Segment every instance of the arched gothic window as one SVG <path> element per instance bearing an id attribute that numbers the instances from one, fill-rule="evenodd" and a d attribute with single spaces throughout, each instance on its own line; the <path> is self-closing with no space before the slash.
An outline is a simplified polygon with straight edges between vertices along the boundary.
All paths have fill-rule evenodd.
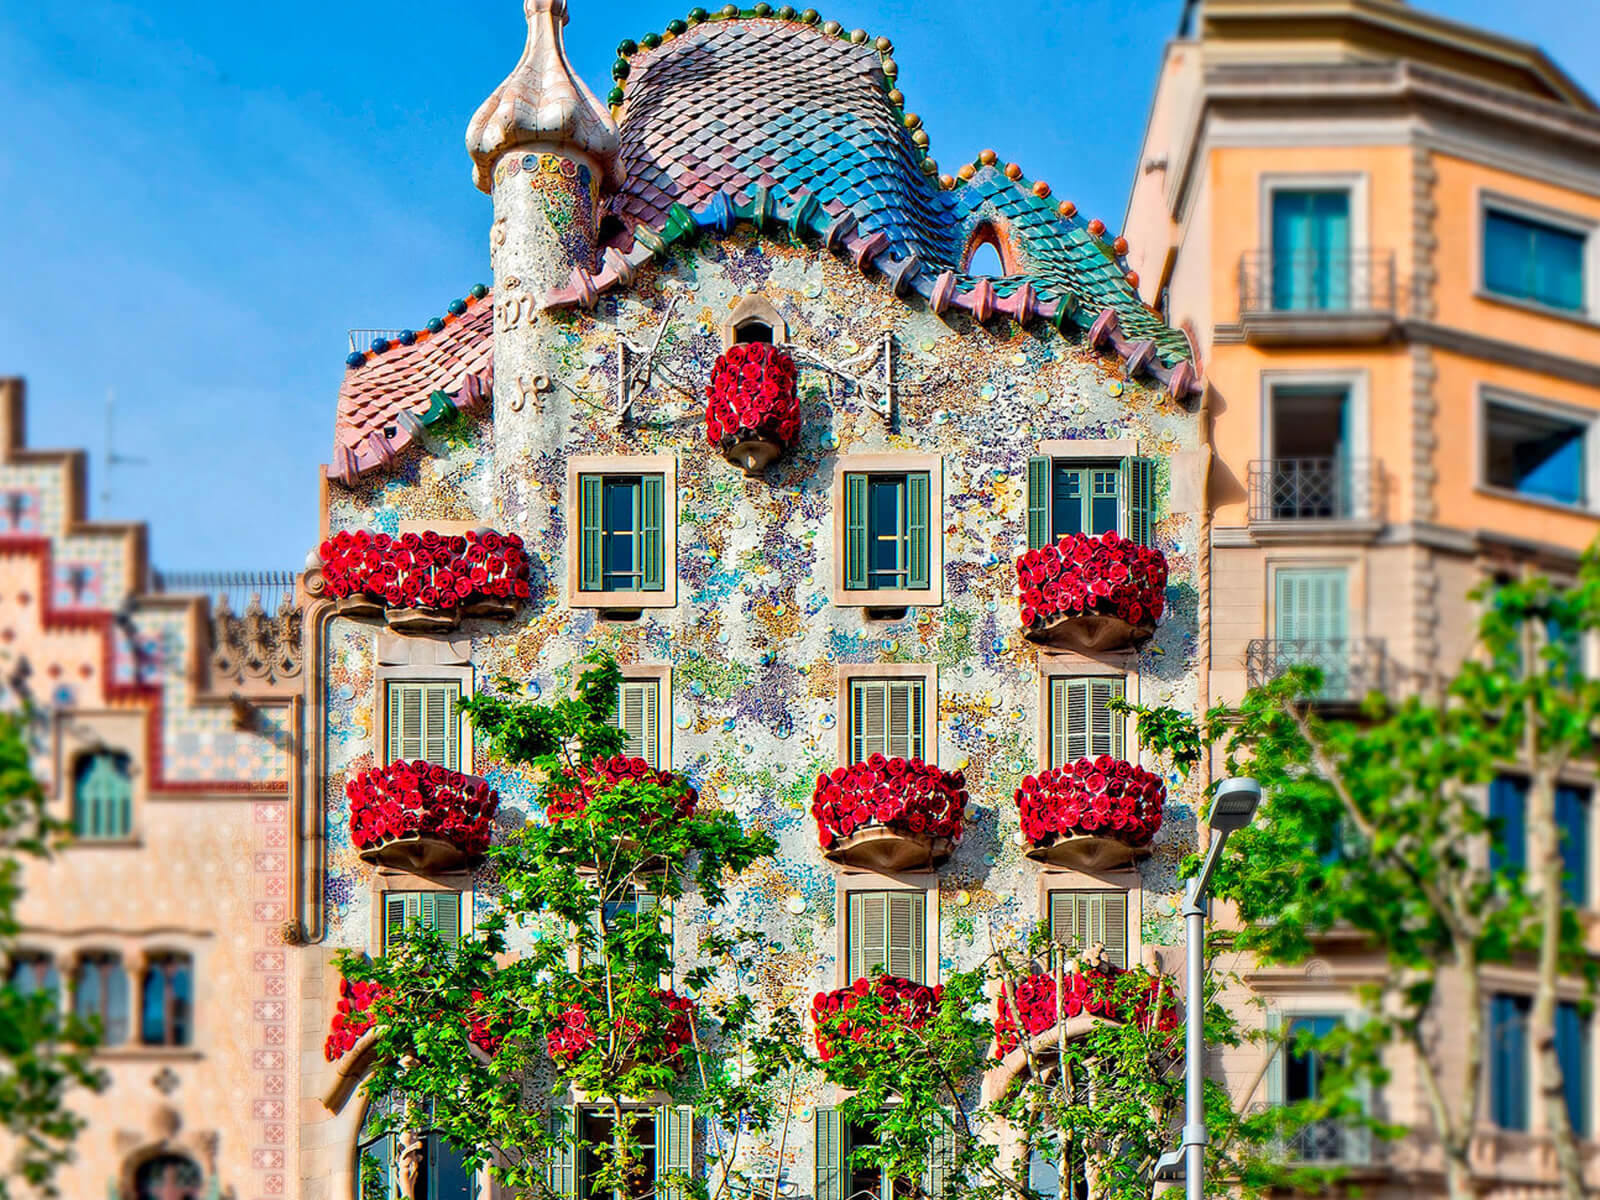
<path id="1" fill-rule="evenodd" d="M 23 996 L 43 991 L 58 994 L 60 989 L 59 975 L 52 959 L 46 954 L 34 952 L 21 952 L 13 958 L 8 975 L 11 987 Z"/>
<path id="2" fill-rule="evenodd" d="M 129 980 L 120 958 L 113 953 L 86 954 L 79 962 L 74 979 L 74 1007 L 78 1015 L 86 1020 L 99 1020 L 103 1045 L 113 1046 L 125 1043 L 129 1035 Z"/>
<path id="3" fill-rule="evenodd" d="M 200 1167 L 192 1160 L 182 1155 L 162 1155 L 151 1159 L 140 1166 L 135 1175 L 134 1200 L 203 1200 L 204 1177 Z"/>
<path id="4" fill-rule="evenodd" d="M 193 1032 L 193 975 L 192 960 L 186 954 L 164 954 L 151 959 L 142 983 L 140 1013 L 140 1039 L 143 1044 L 154 1046 L 186 1046 L 191 1043 Z"/>
<path id="5" fill-rule="evenodd" d="M 370 1102 L 357 1148 L 357 1200 L 389 1200 L 398 1193 L 408 1135 L 400 1130 L 381 1132 L 385 1126 L 384 1118 L 401 1117 L 405 1109 L 404 1099 L 398 1093 L 389 1093 Z M 421 1159 L 414 1200 L 480 1200 L 476 1174 L 467 1169 L 459 1152 L 439 1134 L 418 1129 L 415 1133 Z"/>
<path id="6" fill-rule="evenodd" d="M 127 754 L 101 749 L 78 758 L 74 771 L 73 818 L 74 833 L 81 839 L 108 839 L 127 838 L 131 833 L 132 784 L 130 761 Z"/>

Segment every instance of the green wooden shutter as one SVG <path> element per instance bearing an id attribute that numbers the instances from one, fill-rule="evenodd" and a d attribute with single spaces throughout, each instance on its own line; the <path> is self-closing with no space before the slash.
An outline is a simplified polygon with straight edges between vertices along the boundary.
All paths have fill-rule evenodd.
<path id="1" fill-rule="evenodd" d="M 847 922 L 847 972 L 850 980 L 866 977 L 876 969 L 887 965 L 887 896 L 883 893 L 851 892 L 848 899 Z"/>
<path id="2" fill-rule="evenodd" d="M 1049 516 L 1051 459 L 1037 456 L 1029 459 L 1027 469 L 1027 542 L 1029 549 L 1038 549 L 1051 541 Z"/>
<path id="3" fill-rule="evenodd" d="M 1060 677 L 1052 680 L 1051 691 L 1051 766 L 1062 766 L 1089 755 L 1089 681 L 1081 678 Z"/>
<path id="4" fill-rule="evenodd" d="M 1130 457 L 1122 460 L 1120 468 L 1120 486 L 1124 517 L 1122 534 L 1145 547 L 1153 544 L 1155 462 L 1150 458 Z"/>
<path id="5" fill-rule="evenodd" d="M 461 895 L 455 892 L 430 892 L 421 894 L 420 916 L 423 927 L 439 933 L 449 947 L 452 958 L 461 936 Z"/>
<path id="6" fill-rule="evenodd" d="M 625 752 L 631 756 L 642 758 L 653 766 L 659 767 L 658 683 L 654 680 L 624 681 L 621 685 L 615 722 L 625 734 Z"/>
<path id="7" fill-rule="evenodd" d="M 408 925 L 420 915 L 419 896 L 415 893 L 394 892 L 385 894 L 384 903 L 384 952 L 387 953 L 392 942 L 404 933 Z"/>
<path id="8" fill-rule="evenodd" d="M 1127 967 L 1127 894 L 1119 891 L 1091 892 L 1061 892 L 1051 892 L 1049 916 L 1051 937 L 1054 941 L 1081 954 L 1097 943 L 1105 946 L 1108 957 L 1118 967 Z"/>
<path id="9" fill-rule="evenodd" d="M 656 1110 L 655 1117 L 657 1146 L 656 1153 L 656 1167 L 658 1181 L 670 1172 L 692 1177 L 693 1167 L 693 1108 L 688 1106 L 662 1106 Z M 658 1188 L 659 1200 L 683 1200 L 684 1190 L 681 1185 Z"/>
<path id="10" fill-rule="evenodd" d="M 868 585 L 868 555 L 867 504 L 868 478 L 865 474 L 847 473 L 844 477 L 845 527 L 845 543 L 842 554 L 846 590 L 866 589 Z"/>
<path id="11" fill-rule="evenodd" d="M 1315 641 L 1342 640 L 1348 637 L 1347 574 L 1343 568 L 1307 569 L 1279 569 L 1276 574 L 1276 633 L 1279 641 L 1311 640 Z"/>
<path id="12" fill-rule="evenodd" d="M 460 691 L 459 685 L 451 683 L 426 684 L 422 689 L 425 720 L 423 731 L 423 755 L 429 762 L 441 765 L 453 770 L 459 769 L 460 741 L 456 706 Z"/>
<path id="13" fill-rule="evenodd" d="M 931 510 L 931 476 L 926 473 L 911 473 L 906 478 L 906 545 L 904 555 L 907 568 L 907 589 L 929 589 L 932 571 L 930 530 Z"/>
<path id="14" fill-rule="evenodd" d="M 109 752 L 98 752 L 79 762 L 74 783 L 74 829 L 79 836 L 89 838 L 126 838 L 131 832 L 131 777 L 122 756 Z"/>
<path id="15" fill-rule="evenodd" d="M 551 1191 L 555 1196 L 573 1200 L 577 1195 L 576 1162 L 576 1111 L 570 1108 L 553 1108 L 549 1113 L 548 1127 L 551 1144 L 547 1167 L 547 1178 Z"/>
<path id="16" fill-rule="evenodd" d="M 664 523 L 664 477 L 659 475 L 642 476 L 642 534 L 643 590 L 664 591 L 666 549 Z"/>
<path id="17" fill-rule="evenodd" d="M 956 1171 L 958 1127 L 953 1109 L 945 1108 L 939 1117 L 940 1127 L 936 1132 L 930 1146 L 928 1170 L 924 1178 L 924 1190 L 931 1200 L 944 1200 L 945 1196 L 955 1194 L 957 1183 Z"/>
<path id="18" fill-rule="evenodd" d="M 879 680 L 864 680 L 851 683 L 850 742 L 853 762 L 863 762 L 874 753 L 889 754 L 889 713 L 891 702 L 888 682 Z"/>
<path id="19" fill-rule="evenodd" d="M 1088 689 L 1089 741 L 1088 755 L 1092 757 L 1105 753 L 1120 759 L 1124 753 L 1123 736 L 1124 720 L 1120 715 L 1112 713 L 1108 706 L 1111 699 L 1121 697 L 1123 693 L 1123 681 L 1109 678 L 1092 678 L 1085 681 Z"/>
<path id="20" fill-rule="evenodd" d="M 1107 954 L 1113 964 L 1124 969 L 1128 966 L 1128 930 L 1127 893 L 1118 891 L 1102 893 L 1099 897 L 1100 935 L 1098 939 L 1106 948 Z"/>
<path id="21" fill-rule="evenodd" d="M 890 975 L 919 982 L 924 980 L 926 955 L 924 951 L 925 899 L 922 893 L 904 892 L 887 893 L 887 970 Z"/>
<path id="22" fill-rule="evenodd" d="M 836 1109 L 818 1107 L 815 1112 L 814 1182 L 813 1200 L 844 1200 L 844 1167 L 840 1117 Z"/>
<path id="23" fill-rule="evenodd" d="M 922 726 L 923 722 L 922 681 L 895 681 L 887 684 L 887 747 L 884 752 L 888 757 L 923 758 Z"/>
<path id="24" fill-rule="evenodd" d="M 586 591 L 603 590 L 602 524 L 603 520 L 603 477 L 596 475 L 579 475 L 579 589 Z"/>
<path id="25" fill-rule="evenodd" d="M 1286 1051 L 1280 1047 L 1274 1053 L 1266 1074 L 1266 1098 L 1269 1105 L 1280 1106 L 1285 1103 L 1285 1065 Z M 1265 1028 L 1274 1038 L 1281 1037 L 1283 1030 L 1282 1014 L 1275 1009 L 1269 1009 L 1265 1015 Z"/>
<path id="26" fill-rule="evenodd" d="M 419 684 L 390 683 L 390 722 L 388 732 L 388 757 L 390 761 L 413 761 L 424 757 L 424 688 Z"/>

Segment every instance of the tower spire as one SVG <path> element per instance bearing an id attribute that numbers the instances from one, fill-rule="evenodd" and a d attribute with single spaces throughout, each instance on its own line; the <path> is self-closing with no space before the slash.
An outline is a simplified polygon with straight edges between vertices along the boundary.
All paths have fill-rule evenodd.
<path id="1" fill-rule="evenodd" d="M 562 29 L 568 21 L 567 0 L 524 0 L 529 32 L 522 57 L 509 75 L 480 107 L 468 125 L 466 144 L 474 163 L 474 182 L 481 191 L 492 193 L 494 164 L 507 152 L 523 147 L 592 161 L 607 178 L 614 179 L 620 142 L 618 129 L 610 114 L 573 69 L 564 52 Z"/>

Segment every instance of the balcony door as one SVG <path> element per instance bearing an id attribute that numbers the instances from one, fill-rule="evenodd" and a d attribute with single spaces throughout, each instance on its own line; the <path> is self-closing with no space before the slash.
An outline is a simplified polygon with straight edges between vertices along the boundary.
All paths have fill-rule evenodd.
<path id="1" fill-rule="evenodd" d="M 1324 675 L 1320 698 L 1335 699 L 1350 694 L 1351 646 L 1349 637 L 1348 576 L 1344 568 L 1279 568 L 1276 573 L 1274 634 L 1277 644 L 1277 659 L 1282 667 L 1305 665 L 1319 667 Z"/>
<path id="2" fill-rule="evenodd" d="M 1271 192 L 1271 262 L 1273 310 L 1278 311 L 1348 310 L 1351 306 L 1350 283 L 1351 252 L 1350 239 L 1350 193 L 1348 189 L 1279 189 Z"/>
<path id="3" fill-rule="evenodd" d="M 1275 384 L 1271 390 L 1271 485 L 1270 510 L 1272 519 L 1347 519 L 1354 516 L 1352 404 L 1349 386 L 1334 384 Z"/>

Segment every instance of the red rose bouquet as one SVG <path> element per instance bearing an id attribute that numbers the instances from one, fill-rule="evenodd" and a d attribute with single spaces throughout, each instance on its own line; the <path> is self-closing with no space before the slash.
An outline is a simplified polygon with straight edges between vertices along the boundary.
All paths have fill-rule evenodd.
<path id="1" fill-rule="evenodd" d="M 706 423 L 708 442 L 725 450 L 739 441 L 764 440 L 786 448 L 798 438 L 801 422 L 794 363 L 788 354 L 772 345 L 763 343 L 742 343 L 731 346 L 717 359 L 707 391 Z"/>
<path id="2" fill-rule="evenodd" d="M 318 547 L 328 593 L 339 599 L 362 595 L 385 606 L 451 610 L 488 602 L 514 603 L 531 595 L 529 562 L 520 536 L 473 530 L 461 535 L 442 535 L 431 531 L 393 536 L 383 533 L 341 531 Z"/>
<path id="3" fill-rule="evenodd" d="M 963 773 L 941 771 L 937 766 L 918 759 L 888 758 L 876 753 L 863 762 L 817 776 L 811 809 L 818 825 L 820 845 L 826 850 L 865 826 L 880 825 L 900 832 L 959 840 L 967 794 Z"/>
<path id="4" fill-rule="evenodd" d="M 646 1030 L 626 1016 L 618 1022 L 620 1058 L 625 1061 L 630 1059 L 673 1060 L 694 1040 L 690 1022 L 695 1008 L 692 1001 L 669 990 L 660 990 L 654 995 L 666 1010 L 665 1020 L 655 1028 Z M 547 1050 L 558 1065 L 568 1066 L 601 1044 L 600 1022 L 605 1010 L 591 995 L 582 1000 L 569 1002 L 560 1008 L 556 1021 L 546 1034 Z"/>
<path id="5" fill-rule="evenodd" d="M 922 1027 L 933 1014 L 942 996 L 942 989 L 891 976 L 879 976 L 873 979 L 861 978 L 848 987 L 816 994 L 811 1008 L 819 1056 L 826 1062 L 840 1053 L 846 1040 L 860 1045 L 878 1038 L 892 1039 L 897 1031 Z M 877 999 L 876 1009 L 864 999 L 870 995 Z"/>
<path id="6" fill-rule="evenodd" d="M 485 852 L 492 836 L 492 821 L 498 807 L 498 794 L 482 780 L 421 760 L 410 762 L 401 761 L 359 773 L 347 783 L 346 790 L 350 803 L 350 830 L 353 843 L 361 850 L 398 838 L 424 836 L 441 838 L 470 856 Z"/>
<path id="7" fill-rule="evenodd" d="M 1064 976 L 1059 1014 L 1067 1020 L 1086 1014 L 1125 1023 L 1131 1020 L 1146 1030 L 1153 1028 L 1165 1032 L 1176 1030 L 1182 1019 L 1171 982 L 1142 970 L 1128 971 L 1113 967 L 1091 969 Z M 1023 1029 L 1034 1038 L 1056 1026 L 1058 1019 L 1058 1000 L 1055 978 L 1050 974 L 1032 974 L 1015 985 L 1014 991 Z M 1017 1024 L 1002 991 L 995 1025 L 997 1046 L 1001 1053 L 1008 1053 L 1018 1045 Z"/>
<path id="8" fill-rule="evenodd" d="M 1016 560 L 1022 625 L 1047 624 L 1059 617 L 1084 614 L 1117 616 L 1135 627 L 1153 626 L 1164 612 L 1167 569 L 1164 555 L 1158 550 L 1138 544 L 1109 531 L 1099 537 L 1081 534 L 1066 535 L 1055 543 L 1027 551 Z"/>
<path id="9" fill-rule="evenodd" d="M 596 789 L 605 789 L 626 781 L 651 782 L 673 791 L 677 814 L 681 818 L 693 815 L 699 794 L 681 778 L 670 772 L 654 768 L 643 759 L 620 754 L 607 758 L 596 758 L 578 768 L 576 786 L 554 786 L 548 791 L 547 817 L 551 822 L 581 815 L 585 811 L 588 798 Z"/>
<path id="10" fill-rule="evenodd" d="M 1086 835 L 1109 837 L 1130 845 L 1148 845 L 1161 826 L 1166 790 L 1162 778 L 1136 765 L 1105 755 L 1092 759 L 1086 758 L 1025 777 L 1013 796 L 1019 808 L 1023 835 L 1035 846 L 1050 844 L 1059 836 Z"/>
<path id="11" fill-rule="evenodd" d="M 359 1040 L 375 1023 L 374 1005 L 377 1001 L 390 994 L 387 989 L 376 983 L 353 982 L 340 978 L 340 995 L 324 1047 L 325 1060 L 335 1062 L 356 1045 Z"/>

